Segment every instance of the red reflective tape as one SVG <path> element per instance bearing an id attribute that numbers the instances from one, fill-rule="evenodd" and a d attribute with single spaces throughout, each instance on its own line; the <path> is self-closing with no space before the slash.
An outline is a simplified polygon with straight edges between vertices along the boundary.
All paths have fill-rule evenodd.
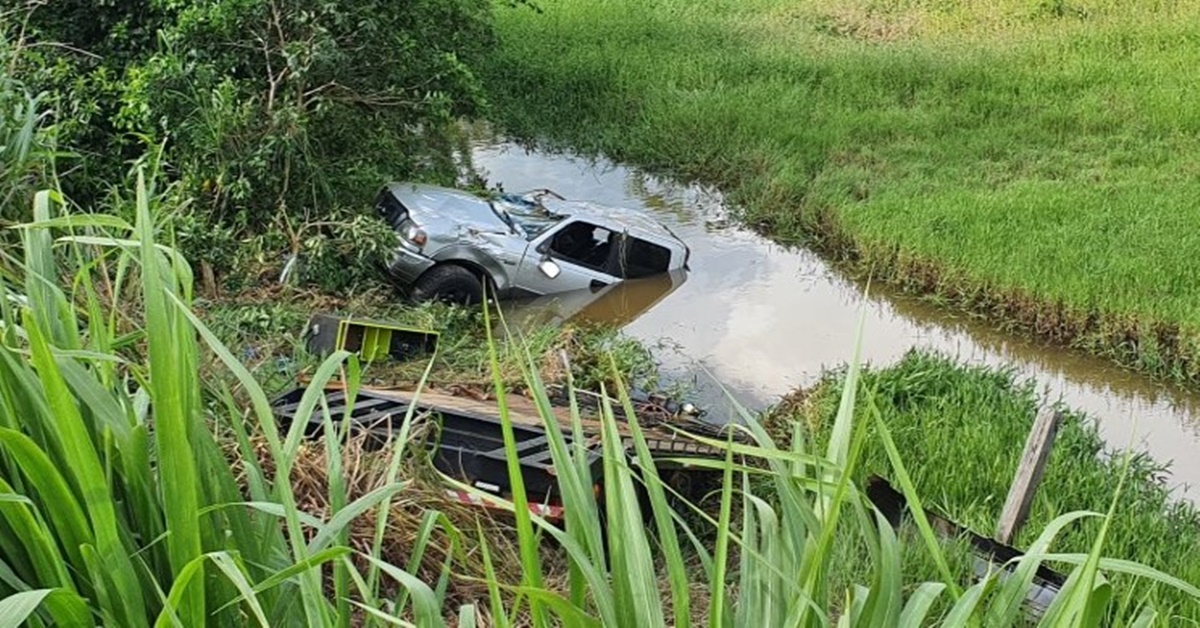
<path id="1" fill-rule="evenodd" d="M 449 498 L 460 503 L 473 506 L 480 506 L 491 509 L 500 510 L 508 510 L 503 506 L 492 502 L 472 493 L 447 489 L 446 493 Z M 561 505 L 536 503 L 529 503 L 528 508 L 530 512 L 548 519 L 562 519 L 565 511 Z"/>

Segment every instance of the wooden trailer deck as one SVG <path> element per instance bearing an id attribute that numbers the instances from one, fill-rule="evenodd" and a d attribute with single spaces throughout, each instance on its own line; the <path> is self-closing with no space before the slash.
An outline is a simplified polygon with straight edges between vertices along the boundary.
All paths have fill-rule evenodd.
<path id="1" fill-rule="evenodd" d="M 426 391 L 418 395 L 410 390 L 365 387 L 361 389 L 352 407 L 348 407 L 342 388 L 334 384 L 325 390 L 330 420 L 339 423 L 349 420 L 354 431 L 371 435 L 378 444 L 387 441 L 412 407 L 415 416 L 432 417 L 437 425 L 436 435 L 430 442 L 434 463 L 440 470 L 463 481 L 502 495 L 509 490 L 508 451 L 504 444 L 501 416 L 496 401 L 447 394 L 440 391 Z M 558 490 L 551 452 L 542 417 L 531 400 L 511 394 L 507 400 L 516 443 L 516 454 L 527 490 L 553 499 Z M 642 432 L 659 469 L 670 474 L 672 483 L 684 488 L 695 485 L 693 475 L 709 473 L 706 469 L 691 469 L 688 458 L 722 458 L 723 450 L 700 443 L 677 430 L 649 419 Z M 306 433 L 313 438 L 321 435 L 324 415 L 319 406 L 307 417 L 298 416 L 303 389 L 298 388 L 275 399 L 272 405 L 276 417 L 284 424 L 304 421 Z M 596 480 L 600 478 L 600 449 L 602 425 L 593 415 L 581 418 L 587 454 Z M 559 424 L 568 443 L 574 439 L 569 408 L 552 406 L 553 417 Z M 628 423 L 618 420 L 616 424 L 628 456 L 633 450 L 632 434 Z"/>

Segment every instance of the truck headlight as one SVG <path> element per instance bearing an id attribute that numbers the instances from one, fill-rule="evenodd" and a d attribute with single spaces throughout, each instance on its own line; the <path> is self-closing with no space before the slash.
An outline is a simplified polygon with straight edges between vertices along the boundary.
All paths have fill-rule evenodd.
<path id="1" fill-rule="evenodd" d="M 427 241 L 427 234 L 419 226 L 414 223 L 409 223 L 403 230 L 402 234 L 405 240 L 419 247 L 423 247 Z"/>

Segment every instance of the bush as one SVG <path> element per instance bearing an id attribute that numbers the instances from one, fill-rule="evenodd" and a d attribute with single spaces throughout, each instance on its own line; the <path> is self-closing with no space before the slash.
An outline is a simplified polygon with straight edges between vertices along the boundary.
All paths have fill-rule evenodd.
<path id="1" fill-rule="evenodd" d="M 107 182 L 120 179 L 149 146 L 162 146 L 162 158 L 191 202 L 183 248 L 218 271 L 231 271 L 230 243 L 270 232 L 282 236 L 264 257 L 280 264 L 290 254 L 307 254 L 309 269 L 331 289 L 359 279 L 345 269 L 364 269 L 393 243 L 390 234 L 363 218 L 377 190 L 390 179 L 421 179 L 453 184 L 464 170 L 465 154 L 456 119 L 481 112 L 486 102 L 471 68 L 493 45 L 490 3 L 485 0 L 421 0 L 399 3 L 358 0 L 317 4 L 295 0 L 220 0 L 213 2 L 110 2 L 98 7 L 72 0 L 45 5 L 3 0 L 4 30 L 22 54 L 12 66 L 31 87 L 49 93 L 60 115 L 57 125 L 60 142 L 78 154 L 62 184 L 69 197 L 91 202 L 108 194 Z"/>
<path id="2" fill-rule="evenodd" d="M 44 181 L 50 155 L 50 140 L 46 122 L 47 115 L 41 97 L 30 94 L 22 84 L 8 77 L 0 76 L 0 225 L 18 222 L 32 197 L 32 191 Z M 6 50 L 0 49 L 0 63 L 4 63 Z"/>

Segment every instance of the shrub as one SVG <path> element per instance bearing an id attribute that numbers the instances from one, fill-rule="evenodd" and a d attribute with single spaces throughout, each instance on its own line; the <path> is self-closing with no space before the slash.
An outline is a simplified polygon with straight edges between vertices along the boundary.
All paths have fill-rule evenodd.
<path id="1" fill-rule="evenodd" d="M 1 27 L 21 53 L 9 66 L 36 90 L 46 90 L 59 114 L 56 124 L 59 142 L 78 154 L 62 184 L 69 197 L 91 202 L 109 194 L 108 182 L 119 180 L 149 147 L 160 146 L 166 173 L 178 180 L 180 193 L 191 201 L 188 235 L 230 232 L 239 240 L 273 232 L 291 239 L 263 256 L 280 266 L 289 254 L 310 254 L 308 267 L 331 289 L 362 279 L 347 269 L 363 269 L 393 242 L 385 229 L 365 224 L 374 195 L 386 181 L 411 178 L 453 184 L 463 171 L 464 153 L 456 119 L 481 112 L 486 100 L 471 68 L 493 45 L 490 3 L 485 0 L 423 0 L 401 3 L 366 0 L 316 4 L 299 0 L 221 0 L 214 2 L 113 2 L 100 5 L 72 0 L 48 5 L 9 0 L 0 3 Z M 232 270 L 227 246 L 210 247 L 211 237 L 182 240 L 184 252 L 221 272 Z"/>

